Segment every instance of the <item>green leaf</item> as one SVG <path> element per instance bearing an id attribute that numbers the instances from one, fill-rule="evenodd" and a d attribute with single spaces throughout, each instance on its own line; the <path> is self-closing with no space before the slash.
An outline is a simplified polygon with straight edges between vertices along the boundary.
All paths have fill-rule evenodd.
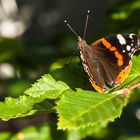
<path id="1" fill-rule="evenodd" d="M 34 114 L 36 111 L 37 110 L 33 109 L 33 105 L 38 102 L 40 101 L 38 100 L 36 100 L 32 98 L 25 96 L 21 96 L 18 98 L 14 98 L 16 99 L 9 97 L 7 97 L 4 102 L 0 102 L 0 117 L 1 119 L 6 121 L 12 118 L 15 118 L 22 117 Z"/>
<path id="2" fill-rule="evenodd" d="M 69 86 L 63 82 L 61 81 L 57 81 L 49 74 L 47 74 L 45 75 L 34 84 L 33 83 L 32 87 L 25 91 L 25 95 L 26 94 L 32 97 L 41 97 L 49 99 L 55 99 L 60 95 L 66 90 L 69 89 Z"/>
<path id="3" fill-rule="evenodd" d="M 70 61 L 75 62 L 79 62 L 79 57 L 76 56 L 76 57 L 71 58 L 71 56 L 66 58 L 60 59 L 59 59 L 51 64 L 50 68 L 49 68 L 51 72 L 55 71 L 57 69 L 63 68 L 67 63 L 68 62 Z M 71 61 L 71 59 L 72 59 L 72 60 Z"/>
<path id="4" fill-rule="evenodd" d="M 53 79 L 60 80 L 66 83 L 70 88 L 75 90 L 75 88 L 89 89 L 87 90 L 93 89 L 91 85 L 92 84 L 90 84 L 85 72 L 84 71 L 82 65 L 78 63 L 73 63 L 65 65 L 65 67 L 61 69 L 58 69 L 51 73 L 52 77 L 53 77 L 55 78 Z"/>
<path id="5" fill-rule="evenodd" d="M 13 118 L 24 117 L 29 115 L 33 115 L 36 111 L 40 111 L 40 112 L 44 111 L 49 112 L 51 111 L 54 105 L 48 102 L 47 101 L 39 105 L 38 103 L 40 103 L 46 99 L 54 99 L 58 97 L 62 92 L 70 88 L 66 85 L 66 84 L 60 81 L 55 81 L 52 77 L 52 76 L 48 74 L 44 76 L 35 83 L 32 87 L 25 91 L 26 94 L 30 96 L 29 97 L 24 95 L 19 97 L 20 98 L 12 98 L 10 97 L 6 98 L 4 102 L 0 102 L 0 118 L 5 121 L 10 119 Z M 47 107 L 46 105 L 47 103 Z"/>
<path id="6" fill-rule="evenodd" d="M 45 113 L 54 111 L 53 106 L 54 108 L 54 104 L 53 104 L 50 102 L 46 100 L 45 101 L 43 97 L 41 98 L 34 98 L 23 95 L 23 96 L 18 97 L 20 98 L 15 98 L 7 97 L 4 102 L 0 102 L 0 118 L 5 121 L 6 121 L 13 118 L 25 117 L 27 116 L 34 115 L 36 113 L 47 112 Z"/>
<path id="7" fill-rule="evenodd" d="M 93 126 L 98 124 L 103 125 L 107 123 L 107 122 L 114 121 L 115 118 L 120 117 L 123 107 L 126 106 L 127 100 L 128 100 L 128 96 L 124 97 L 119 96 L 116 94 L 100 94 L 96 92 L 89 91 L 77 90 L 77 92 L 70 90 L 68 91 L 66 91 L 65 94 L 62 95 L 62 97 L 57 103 L 56 111 L 57 111 L 59 119 L 58 126 L 59 129 L 73 129 L 81 127 L 83 128 L 88 126 L 91 125 Z"/>

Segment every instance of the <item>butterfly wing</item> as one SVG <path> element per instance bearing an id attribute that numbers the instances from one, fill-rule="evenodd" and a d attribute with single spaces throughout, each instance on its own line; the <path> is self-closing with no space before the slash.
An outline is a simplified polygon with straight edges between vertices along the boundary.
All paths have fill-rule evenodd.
<path id="1" fill-rule="evenodd" d="M 105 82 L 109 84 L 110 86 L 114 86 L 118 85 L 124 81 L 130 70 L 131 66 L 131 58 L 136 50 L 139 49 L 140 45 L 140 38 L 136 35 L 132 34 L 124 35 L 119 34 L 115 36 L 106 37 L 99 40 L 98 40 L 89 46 L 92 48 L 92 52 L 93 52 L 98 56 L 98 60 L 100 63 L 101 67 L 100 67 L 104 74 Z M 95 83 L 96 83 L 96 79 L 94 79 Z M 100 85 L 97 84 L 99 87 Z"/>
<path id="2" fill-rule="evenodd" d="M 106 91 L 105 84 L 106 86 L 105 81 L 104 74 L 102 70 L 102 65 L 99 60 L 99 58 L 96 53 L 93 49 L 93 48 L 88 45 L 85 40 L 81 39 L 81 37 L 78 37 L 78 46 L 80 53 L 80 57 L 82 61 L 83 66 L 86 73 L 88 74 L 89 78 L 90 81 L 92 85 L 97 91 L 102 92 L 103 92 Z M 104 91 L 103 90 L 104 88 Z"/>

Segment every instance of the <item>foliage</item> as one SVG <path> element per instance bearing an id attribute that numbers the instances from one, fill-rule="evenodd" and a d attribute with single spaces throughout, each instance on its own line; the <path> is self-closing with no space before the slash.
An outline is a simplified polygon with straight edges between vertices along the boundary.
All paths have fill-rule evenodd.
<path id="1" fill-rule="evenodd" d="M 56 105 L 52 106 L 52 111 L 55 108 L 58 115 L 58 128 L 61 129 L 75 129 L 80 127 L 84 128 L 90 125 L 92 126 L 96 125 L 100 125 L 103 126 L 107 124 L 109 122 L 120 116 L 123 108 L 126 104 L 128 100 L 127 97 L 121 97 L 120 95 L 114 94 L 110 94 L 110 93 L 103 95 L 93 91 L 89 91 L 80 89 L 76 89 L 76 91 L 75 91 L 65 83 L 61 81 L 56 81 L 51 75 L 47 74 L 48 75 L 45 75 L 34 84 L 33 84 L 31 88 L 30 88 L 25 91 L 25 95 L 23 95 L 17 98 L 7 97 L 4 102 L 0 102 L 0 116 L 3 120 L 7 120 L 12 118 L 23 117 L 34 114 L 34 113 L 38 111 L 42 112 L 40 108 L 35 108 L 35 105 L 47 99 L 54 99 L 54 103 L 57 98 L 57 100 Z M 124 87 L 130 85 L 135 82 L 137 82 L 137 80 L 135 80 L 140 78 L 140 73 L 138 70 L 137 66 L 140 66 L 140 61 L 139 63 L 140 56 L 133 58 L 133 64 L 135 64 L 132 68 L 131 72 L 127 79 L 125 81 L 120 87 Z M 78 75 L 75 75 L 69 71 L 65 71 L 66 67 L 63 68 L 56 71 L 57 75 L 62 74 L 62 73 L 66 75 L 71 75 L 71 79 L 72 81 L 74 76 L 76 81 L 77 78 L 78 80 Z M 49 107 L 44 107 L 46 108 L 45 112 L 47 112 Z M 72 68 L 72 63 L 71 66 Z"/>

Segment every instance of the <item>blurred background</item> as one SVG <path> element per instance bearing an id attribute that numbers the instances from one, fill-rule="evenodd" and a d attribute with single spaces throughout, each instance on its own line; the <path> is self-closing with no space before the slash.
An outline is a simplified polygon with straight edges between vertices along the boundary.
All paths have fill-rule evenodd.
<path id="1" fill-rule="evenodd" d="M 89 1 L 81 0 L 15 0 L 0 0 L 0 100 L 3 101 L 5 97 L 11 96 L 12 97 L 17 97 L 23 94 L 26 89 L 38 78 L 42 75 L 53 71 L 64 66 L 72 57 L 77 62 L 77 55 L 71 55 L 77 51 L 77 38 L 68 28 L 64 23 L 65 18 L 79 35 L 83 36 L 85 21 L 87 10 L 91 10 L 86 36 L 86 41 L 90 44 L 95 40 L 100 38 L 118 33 L 135 33 L 140 35 L 140 0 L 87 0 Z M 64 132 L 56 129 L 56 114 L 42 115 L 24 118 L 16 119 L 5 122 L 0 120 L 0 140 L 11 139 L 15 133 L 16 134 L 15 139 L 22 138 L 19 131 L 24 130 L 30 136 L 34 135 L 42 140 L 48 139 L 59 140 L 67 140 L 77 139 L 90 140 L 95 139 L 108 140 L 112 139 L 117 140 L 138 140 L 140 135 L 140 96 L 137 94 L 131 98 L 129 105 L 125 109 L 121 118 L 117 119 L 116 122 L 111 124 L 105 129 L 100 132 L 89 133 L 81 138 L 76 132 Z M 42 135 L 46 136 L 41 139 Z"/>

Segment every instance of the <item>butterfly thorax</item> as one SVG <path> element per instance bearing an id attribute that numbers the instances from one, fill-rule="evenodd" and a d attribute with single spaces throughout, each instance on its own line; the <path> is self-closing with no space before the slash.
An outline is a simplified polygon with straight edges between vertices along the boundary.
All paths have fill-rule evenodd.
<path id="1" fill-rule="evenodd" d="M 93 55 L 91 48 L 86 42 L 86 41 L 79 36 L 78 39 L 78 49 L 79 49 L 82 61 L 86 61 L 85 60 L 84 58 L 85 56 L 87 61 L 89 57 L 90 59 L 94 56 Z"/>

